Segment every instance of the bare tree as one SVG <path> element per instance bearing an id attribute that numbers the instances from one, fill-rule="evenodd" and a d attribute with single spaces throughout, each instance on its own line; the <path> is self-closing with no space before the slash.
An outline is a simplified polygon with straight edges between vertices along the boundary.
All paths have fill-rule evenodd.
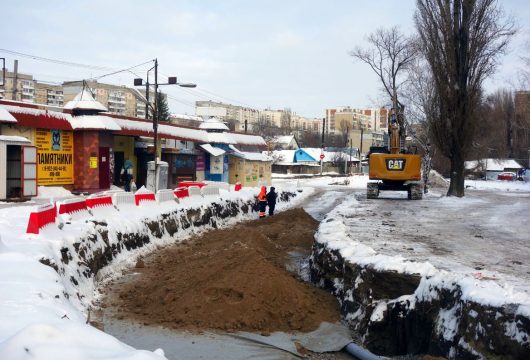
<path id="1" fill-rule="evenodd" d="M 368 48 L 355 47 L 350 53 L 351 56 L 369 65 L 379 78 L 384 90 L 392 99 L 393 107 L 398 115 L 397 120 L 400 128 L 400 139 L 404 144 L 405 132 L 405 118 L 398 114 L 403 114 L 403 105 L 398 99 L 400 88 L 405 80 L 406 81 L 405 71 L 410 64 L 414 61 L 417 53 L 417 48 L 412 38 L 408 37 L 401 33 L 398 27 L 393 27 L 389 29 L 380 28 L 368 36 L 367 40 L 369 44 Z"/>
<path id="2" fill-rule="evenodd" d="M 417 0 L 417 10 L 415 17 L 416 26 L 419 33 L 423 50 L 431 69 L 438 101 L 439 116 L 430 123 L 430 130 L 439 149 L 451 161 L 450 185 L 447 195 L 464 196 L 464 162 L 470 151 L 477 122 L 481 93 L 481 86 L 484 79 L 493 73 L 496 67 L 498 56 L 505 51 L 510 37 L 514 34 L 513 22 L 505 19 L 502 11 L 495 0 Z"/>
<path id="3" fill-rule="evenodd" d="M 436 100 L 437 98 L 432 75 L 424 59 L 418 57 L 408 66 L 408 79 L 402 92 L 402 97 L 406 106 L 406 120 L 407 134 L 413 137 L 415 143 L 420 147 L 423 158 L 422 165 L 422 176 L 424 193 L 428 193 L 428 181 L 430 172 L 432 168 L 432 160 L 435 155 L 435 150 L 431 145 L 431 140 L 428 125 L 430 123 L 439 116 Z"/>

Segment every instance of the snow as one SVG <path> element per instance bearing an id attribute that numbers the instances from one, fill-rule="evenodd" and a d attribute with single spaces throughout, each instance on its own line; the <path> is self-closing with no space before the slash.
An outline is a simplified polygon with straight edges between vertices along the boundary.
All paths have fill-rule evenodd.
<path id="1" fill-rule="evenodd" d="M 465 170 L 472 170 L 481 167 L 485 167 L 485 170 L 490 171 L 504 171 L 504 169 L 519 169 L 523 167 L 516 161 L 512 159 L 499 159 L 488 158 L 479 160 L 471 161 L 465 161 Z"/>
<path id="2" fill-rule="evenodd" d="M 117 232 L 144 232 L 143 219 L 159 220 L 161 214 L 193 207 L 202 211 L 214 202 L 219 203 L 230 200 L 242 203 L 254 200 L 259 191 L 255 188 L 243 188 L 240 192 L 220 190 L 220 197 L 197 197 L 184 199 L 179 203 L 171 201 L 160 203 L 144 202 L 139 206 L 122 205 L 119 212 L 112 206 L 94 208 L 94 217 L 84 211 L 69 217 L 61 229 L 52 224 L 42 229 L 39 235 L 25 234 L 26 227 L 30 212 L 35 210 L 35 206 L 19 206 L 0 208 L 0 290 L 0 359 L 21 359 L 164 359 L 163 350 L 149 351 L 137 350 L 86 324 L 87 310 L 96 296 L 94 280 L 78 276 L 78 272 L 83 270 L 83 265 L 72 248 L 76 239 L 88 234 L 93 234 L 96 224 L 86 219 L 103 220 L 108 224 L 109 236 L 108 241 L 115 241 Z M 119 270 L 134 265 L 137 257 L 155 250 L 160 246 L 174 243 L 176 239 L 165 234 L 161 239 L 151 236 L 150 241 L 145 247 L 121 252 L 111 264 L 98 272 L 98 278 L 108 280 L 120 274 Z M 38 262 L 44 258 L 58 262 L 65 247 L 74 258 L 64 265 L 65 272 L 60 274 L 51 267 Z M 71 196 L 70 192 L 58 187 L 43 187 L 39 190 L 41 199 Z M 217 225 L 222 227 L 253 218 L 256 214 L 250 213 L 218 221 Z M 197 228 L 192 227 L 179 230 L 178 242 L 194 234 L 207 231 L 209 227 Z M 312 192 L 308 191 L 300 194 L 290 203 L 278 203 L 278 212 L 297 205 Z M 293 185 L 285 184 L 281 189 L 296 191 Z M 70 276 L 76 276 L 80 282 L 74 286 L 70 280 Z M 100 244 L 96 243 L 92 251 L 98 251 Z"/>
<path id="3" fill-rule="evenodd" d="M 31 143 L 27 138 L 20 136 L 14 136 L 0 135 L 0 141 L 10 142 L 27 143 L 25 144 Z"/>
<path id="4" fill-rule="evenodd" d="M 64 105 L 64 109 L 71 109 L 69 110 L 77 109 L 92 110 L 96 110 L 104 112 L 108 111 L 107 108 L 97 101 L 96 101 L 91 93 L 87 88 L 83 88 L 83 90 L 75 96 L 73 100 L 70 101 Z"/>
<path id="5" fill-rule="evenodd" d="M 0 122 L 3 122 L 16 123 L 17 121 L 9 112 L 3 105 L 0 105 Z"/>
<path id="6" fill-rule="evenodd" d="M 51 198 L 55 199 L 60 198 L 69 197 L 73 196 L 71 192 L 62 187 L 54 186 L 39 186 L 37 192 L 38 196 L 34 198 L 41 199 L 51 199 Z"/>
<path id="7" fill-rule="evenodd" d="M 69 120 L 71 125 L 74 130 L 85 129 L 101 129 L 105 130 L 118 131 L 122 129 L 111 117 L 102 115 L 85 115 L 83 116 L 72 116 Z"/>
<path id="8" fill-rule="evenodd" d="M 465 180 L 465 185 L 466 189 L 479 190 L 495 190 L 509 192 L 526 192 L 530 191 L 530 182 L 516 181 L 494 180 Z"/>
<path id="9" fill-rule="evenodd" d="M 220 156 L 224 154 L 225 154 L 225 152 L 224 150 L 213 146 L 209 144 L 203 144 L 199 146 L 213 156 Z"/>
<path id="10" fill-rule="evenodd" d="M 203 121 L 199 126 L 200 129 L 207 130 L 222 130 L 224 131 L 229 130 L 228 126 L 227 126 L 220 120 L 216 118 L 210 118 L 208 119 Z"/>

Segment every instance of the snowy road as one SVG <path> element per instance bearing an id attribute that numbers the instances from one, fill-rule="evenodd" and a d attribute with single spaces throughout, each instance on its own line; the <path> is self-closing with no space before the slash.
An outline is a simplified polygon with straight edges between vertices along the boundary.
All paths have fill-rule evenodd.
<path id="1" fill-rule="evenodd" d="M 431 194 L 421 201 L 411 201 L 400 199 L 406 195 L 393 193 L 382 193 L 383 198 L 375 200 L 367 200 L 364 192 L 356 192 L 355 214 L 346 220 L 356 240 L 371 247 L 379 253 L 392 256 L 401 255 L 406 259 L 429 262 L 439 269 L 498 278 L 509 283 L 516 290 L 530 292 L 530 224 L 528 220 L 530 209 L 530 193 L 519 193 L 484 191 L 468 191 L 464 199 L 449 198 Z"/>

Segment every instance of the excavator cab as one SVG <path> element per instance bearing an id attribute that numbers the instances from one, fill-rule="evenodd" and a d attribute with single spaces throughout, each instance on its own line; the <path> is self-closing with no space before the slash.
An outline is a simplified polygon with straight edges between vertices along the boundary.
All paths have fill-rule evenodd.
<path id="1" fill-rule="evenodd" d="M 423 191 L 421 180 L 421 156 L 417 154 L 412 154 L 406 153 L 403 149 L 404 145 L 401 141 L 401 130 L 394 112 L 390 110 L 389 115 L 389 142 L 388 146 L 382 147 L 371 147 L 368 155 L 369 171 L 369 181 L 367 185 L 367 199 L 373 199 L 377 198 L 381 190 L 408 191 L 408 199 L 415 200 L 422 199 Z"/>

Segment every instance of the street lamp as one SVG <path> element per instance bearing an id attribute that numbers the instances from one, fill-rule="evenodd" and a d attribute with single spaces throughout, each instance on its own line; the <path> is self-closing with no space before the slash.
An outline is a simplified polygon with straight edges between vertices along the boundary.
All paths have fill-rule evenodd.
<path id="1" fill-rule="evenodd" d="M 158 173 L 158 126 L 159 117 L 158 110 L 158 86 L 165 85 L 176 85 L 181 87 L 190 88 L 194 88 L 198 85 L 191 83 L 177 83 L 177 77 L 168 77 L 168 83 L 158 83 L 158 63 L 157 59 L 154 59 L 154 67 L 147 71 L 146 94 L 146 108 L 151 107 L 153 111 L 153 120 L 154 142 L 155 166 L 155 179 L 154 189 L 156 194 L 158 187 L 158 183 L 157 179 Z M 149 101 L 149 91 L 150 87 L 149 80 L 149 72 L 154 69 L 155 73 L 155 78 L 154 89 L 155 95 L 154 108 Z M 143 78 L 134 78 L 134 86 L 143 86 Z M 148 111 L 146 111 L 146 118 L 148 118 Z"/>

